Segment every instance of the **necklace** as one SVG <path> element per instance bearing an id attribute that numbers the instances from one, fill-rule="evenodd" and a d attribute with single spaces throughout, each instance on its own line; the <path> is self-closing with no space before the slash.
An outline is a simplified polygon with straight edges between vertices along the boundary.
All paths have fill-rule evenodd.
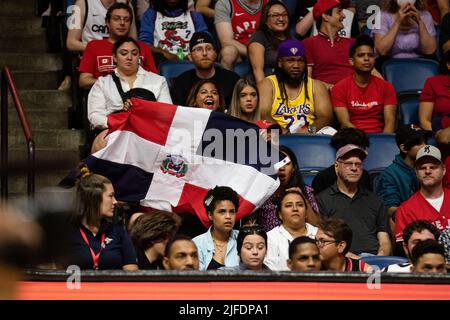
<path id="1" fill-rule="evenodd" d="M 214 239 L 213 240 L 215 247 L 219 253 L 223 253 L 225 248 L 226 248 L 227 244 L 228 243 L 220 244 Z"/>

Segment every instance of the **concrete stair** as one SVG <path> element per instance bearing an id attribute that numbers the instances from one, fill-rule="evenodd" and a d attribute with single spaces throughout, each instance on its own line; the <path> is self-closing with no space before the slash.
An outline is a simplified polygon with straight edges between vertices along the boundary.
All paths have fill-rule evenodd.
<path id="1" fill-rule="evenodd" d="M 18 92 L 19 97 L 31 128 L 36 148 L 36 189 L 55 186 L 67 173 L 79 163 L 79 146 L 83 141 L 83 131 L 68 129 L 67 108 L 71 106 L 71 96 L 69 91 L 60 91 L 56 90 L 59 85 L 59 74 L 62 67 L 62 54 L 47 54 L 47 46 L 45 35 L 45 29 L 41 28 L 41 17 L 35 17 L 35 0 L 0 0 L 0 57 L 0 67 L 8 66 L 12 73 Z M 16 198 L 26 194 L 26 185 L 27 151 L 23 132 L 11 97 L 8 98 L 9 109 L 8 115 L 9 131 L 9 174 L 8 190 L 11 198 Z"/>

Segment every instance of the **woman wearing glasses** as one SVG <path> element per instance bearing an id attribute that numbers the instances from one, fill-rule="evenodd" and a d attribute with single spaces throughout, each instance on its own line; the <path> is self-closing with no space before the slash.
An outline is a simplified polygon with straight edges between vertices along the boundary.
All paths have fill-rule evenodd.
<path id="1" fill-rule="evenodd" d="M 261 20 L 259 28 L 250 38 L 248 46 L 249 59 L 252 69 L 256 84 L 257 83 L 264 79 L 267 75 L 271 74 L 277 62 L 277 49 L 280 42 L 291 37 L 289 33 L 289 21 L 288 10 L 286 6 L 282 1 L 276 0 L 270 0 L 265 7 L 261 15 Z"/>
<path id="2" fill-rule="evenodd" d="M 198 249 L 199 260 L 200 264 L 200 270 L 211 270 L 226 266 L 235 266 L 239 264 L 238 252 L 236 249 L 236 241 L 238 234 L 238 230 L 233 230 L 236 220 L 236 216 L 239 206 L 239 199 L 237 194 L 233 189 L 223 186 L 217 186 L 213 189 L 209 190 L 204 200 L 204 204 L 208 217 L 212 224 L 210 228 L 204 233 L 198 236 L 193 239 Z"/>
<path id="3" fill-rule="evenodd" d="M 237 248 L 240 259 L 240 262 L 238 266 L 232 267 L 221 268 L 221 270 L 228 270 L 243 271 L 247 270 L 254 271 L 270 271 L 270 268 L 264 264 L 264 260 L 267 250 L 267 234 L 261 226 L 255 225 L 248 225 L 250 226 L 245 226 L 240 229 L 237 239 Z"/>
<path id="4" fill-rule="evenodd" d="M 280 198 L 277 208 L 277 216 L 280 220 L 282 224 L 267 233 L 268 239 L 268 249 L 265 264 L 272 270 L 280 270 L 278 271 L 288 270 L 287 261 L 289 258 L 289 244 L 296 238 L 302 236 L 306 236 L 314 239 L 318 229 L 312 225 L 306 222 L 306 212 L 308 205 L 304 195 L 298 191 L 292 189 L 285 192 Z"/>
<path id="5" fill-rule="evenodd" d="M 363 261 L 347 257 L 346 256 L 350 248 L 352 240 L 352 230 L 342 219 L 333 218 L 322 220 L 322 221 L 316 235 L 316 243 L 319 248 L 320 253 L 320 257 L 322 264 L 322 268 L 326 270 L 333 271 L 349 272 L 353 271 L 368 272 L 368 273 L 372 272 L 372 267 Z"/>

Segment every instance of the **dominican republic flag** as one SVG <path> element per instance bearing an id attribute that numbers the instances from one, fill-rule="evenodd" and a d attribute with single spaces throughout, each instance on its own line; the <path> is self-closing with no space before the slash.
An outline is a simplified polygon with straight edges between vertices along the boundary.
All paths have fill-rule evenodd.
<path id="1" fill-rule="evenodd" d="M 108 130 L 107 147 L 82 160 L 91 171 L 108 177 L 113 183 L 117 199 L 129 202 L 139 202 L 143 206 L 175 212 L 189 212 L 197 214 L 205 227 L 210 225 L 203 203 L 204 198 L 209 189 L 219 186 L 229 186 L 240 195 L 240 205 L 236 219 L 240 219 L 258 207 L 275 192 L 279 185 L 276 171 L 288 160 L 267 142 L 261 137 L 257 126 L 225 114 L 205 109 L 178 106 L 156 102 L 151 102 L 132 98 L 132 111 L 108 115 Z"/>

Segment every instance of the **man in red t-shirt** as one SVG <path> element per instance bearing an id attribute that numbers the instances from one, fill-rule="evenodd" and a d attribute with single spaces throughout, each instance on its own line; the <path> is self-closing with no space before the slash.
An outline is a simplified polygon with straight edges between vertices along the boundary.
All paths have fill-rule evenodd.
<path id="1" fill-rule="evenodd" d="M 442 183 L 446 170 L 442 162 L 441 153 L 436 147 L 430 145 L 426 145 L 419 150 L 416 157 L 415 166 L 416 174 L 420 184 L 420 188 L 418 192 L 414 193 L 407 201 L 400 205 L 395 214 L 395 221 L 396 225 L 395 229 L 396 237 L 396 241 L 403 241 L 402 236 L 404 227 L 413 221 L 418 220 L 426 220 L 432 223 L 441 231 L 449 228 L 450 214 L 450 189 L 444 188 Z"/>
<path id="2" fill-rule="evenodd" d="M 109 38 L 100 40 L 93 40 L 88 43 L 84 51 L 79 68 L 80 75 L 79 82 L 80 87 L 89 87 L 94 84 L 98 77 L 107 75 L 113 71 L 115 67 L 112 54 L 114 43 L 120 38 L 129 35 L 133 15 L 130 7 L 122 3 L 116 3 L 108 9 L 105 20 L 109 31 Z M 139 40 L 140 50 L 140 61 L 141 65 L 145 70 L 158 73 L 149 46 Z"/>
<path id="3" fill-rule="evenodd" d="M 375 63 L 374 52 L 374 43 L 372 38 L 366 35 L 360 35 L 350 49 L 350 63 L 353 67 L 354 72 L 340 81 L 333 87 L 331 92 L 332 102 L 337 119 L 342 127 L 355 127 L 367 133 L 393 133 L 395 129 L 397 100 L 395 90 L 392 84 L 384 80 L 372 75 Z"/>

